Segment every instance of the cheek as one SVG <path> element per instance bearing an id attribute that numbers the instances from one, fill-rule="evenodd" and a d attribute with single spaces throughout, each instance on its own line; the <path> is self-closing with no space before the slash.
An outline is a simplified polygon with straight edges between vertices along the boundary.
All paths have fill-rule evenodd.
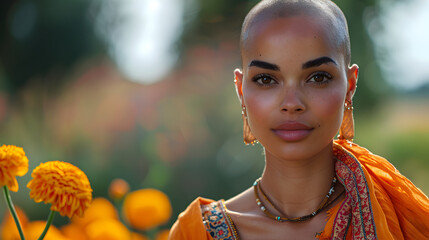
<path id="1" fill-rule="evenodd" d="M 328 124 L 330 131 L 338 131 L 342 121 L 343 113 L 343 109 L 345 98 L 345 91 L 339 89 L 331 91 L 329 94 L 324 94 L 323 97 L 317 97 L 313 98 L 313 109 L 318 118 L 321 122 L 318 124 L 321 126 L 327 127 Z"/>
<path id="2" fill-rule="evenodd" d="M 247 89 L 243 88 L 243 100 L 247 110 L 248 122 L 253 133 L 258 132 L 257 127 L 265 124 L 268 120 L 271 114 L 275 111 L 276 105 L 276 94 L 269 94 L 265 91 L 255 91 L 251 89 Z"/>

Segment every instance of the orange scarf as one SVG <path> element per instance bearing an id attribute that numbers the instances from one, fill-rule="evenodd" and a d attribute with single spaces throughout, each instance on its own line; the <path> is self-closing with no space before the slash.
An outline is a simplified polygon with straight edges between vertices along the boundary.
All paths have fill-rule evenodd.
<path id="1" fill-rule="evenodd" d="M 326 235 L 331 235 L 331 239 L 342 239 L 345 233 L 349 239 L 429 239 L 429 198 L 409 180 L 398 172 L 395 167 L 382 157 L 373 154 L 366 149 L 355 144 L 344 140 L 336 140 L 334 143 L 334 154 L 339 160 L 336 164 L 336 172 L 338 176 L 347 190 L 347 196 L 344 203 L 350 202 L 351 216 L 344 216 L 347 211 L 347 207 L 339 210 L 334 221 L 329 221 L 325 227 Z M 341 227 L 341 219 L 345 219 L 351 221 L 350 232 L 346 233 L 338 231 Z"/>

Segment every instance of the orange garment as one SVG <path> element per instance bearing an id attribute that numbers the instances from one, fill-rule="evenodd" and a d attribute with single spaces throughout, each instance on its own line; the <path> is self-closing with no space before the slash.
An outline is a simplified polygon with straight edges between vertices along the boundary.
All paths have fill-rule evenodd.
<path id="1" fill-rule="evenodd" d="M 324 230 L 318 238 L 323 239 L 380 239 L 384 240 L 395 239 L 420 240 L 429 239 L 429 199 L 423 192 L 412 184 L 407 178 L 402 175 L 385 159 L 371 153 L 366 149 L 345 140 L 335 140 L 333 149 L 334 155 L 337 159 L 335 167 L 337 177 L 346 189 L 346 196 L 342 203 L 329 210 L 329 216 Z M 203 223 L 201 207 L 216 203 L 212 200 L 197 197 L 179 217 L 171 230 L 169 239 L 178 240 L 186 239 L 209 240 L 213 239 Z"/>
<path id="2" fill-rule="evenodd" d="M 379 156 L 373 154 L 366 149 L 355 144 L 342 140 L 336 140 L 335 145 L 344 149 L 353 155 L 360 163 L 364 172 L 370 191 L 370 198 L 373 199 L 371 206 L 372 206 L 376 227 L 378 239 L 408 239 L 412 240 L 417 239 L 429 239 L 429 200 L 427 196 L 409 180 L 404 176 L 391 164 L 385 159 Z M 329 225 L 324 229 L 331 229 Z"/>
<path id="3" fill-rule="evenodd" d="M 213 200 L 203 198 L 199 197 L 190 204 L 185 211 L 180 214 L 177 221 L 175 222 L 170 231 L 169 240 L 203 240 L 205 239 L 210 240 L 212 239 L 209 234 L 206 230 L 202 220 L 201 206 L 207 204 L 214 202 Z"/>

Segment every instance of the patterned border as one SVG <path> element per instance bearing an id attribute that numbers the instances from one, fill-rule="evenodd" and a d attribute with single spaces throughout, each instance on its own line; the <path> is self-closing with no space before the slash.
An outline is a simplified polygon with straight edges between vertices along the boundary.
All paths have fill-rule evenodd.
<path id="1" fill-rule="evenodd" d="M 375 225 L 371 203 L 369 189 L 363 170 L 356 158 L 345 150 L 335 146 L 333 151 L 334 155 L 337 159 L 335 167 L 337 176 L 346 189 L 347 193 L 346 199 L 340 208 L 336 216 L 333 229 L 332 239 L 345 239 L 350 225 L 352 226 L 352 233 L 353 239 L 366 239 L 373 240 L 378 239 L 376 233 Z"/>
<path id="2" fill-rule="evenodd" d="M 237 240 L 234 236 L 234 231 L 229 223 L 228 218 L 222 208 L 222 201 L 218 201 L 205 205 L 201 205 L 201 209 L 203 218 L 203 222 L 205 226 L 211 237 L 215 240 Z"/>

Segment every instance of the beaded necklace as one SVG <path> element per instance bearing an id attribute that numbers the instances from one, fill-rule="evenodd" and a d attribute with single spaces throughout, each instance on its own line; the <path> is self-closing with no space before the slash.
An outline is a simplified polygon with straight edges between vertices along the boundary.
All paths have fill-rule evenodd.
<path id="1" fill-rule="evenodd" d="M 337 182 L 337 180 L 335 176 L 334 177 L 330 189 L 323 201 L 319 204 L 319 206 L 315 211 L 310 214 L 301 217 L 291 218 L 277 216 L 268 211 L 267 209 L 260 200 L 259 197 L 258 191 L 259 191 L 267 202 L 275 209 L 280 212 L 268 198 L 262 189 L 259 183 L 261 179 L 260 178 L 255 181 L 253 185 L 254 189 L 254 192 L 257 204 L 265 215 L 270 218 L 280 222 L 300 222 L 308 220 L 315 216 L 337 199 L 340 195 L 341 196 L 344 191 L 336 197 L 336 198 L 329 202 L 328 201 L 331 196 L 335 191 L 335 186 Z"/>

